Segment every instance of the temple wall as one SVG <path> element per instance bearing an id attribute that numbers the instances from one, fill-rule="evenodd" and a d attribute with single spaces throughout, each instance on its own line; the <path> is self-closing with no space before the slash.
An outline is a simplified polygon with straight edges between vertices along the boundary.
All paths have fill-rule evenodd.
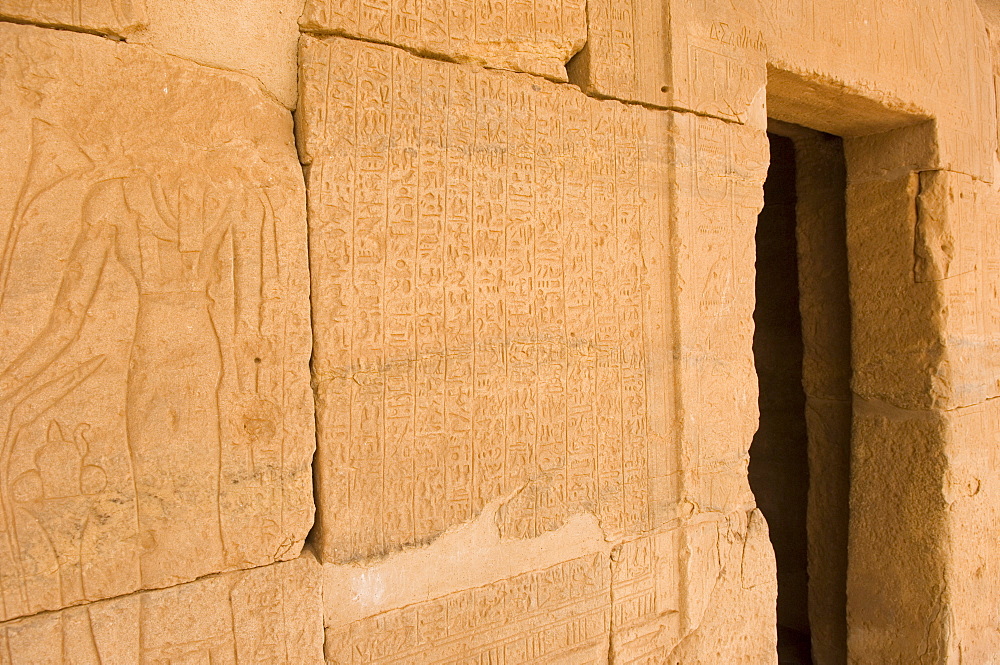
<path id="1" fill-rule="evenodd" d="M 760 417 L 754 359 L 755 233 L 769 161 L 767 131 L 778 122 L 816 160 L 802 162 L 796 187 L 825 192 L 798 204 L 808 436 L 850 436 L 851 447 L 810 449 L 810 476 L 849 468 L 850 486 L 831 478 L 816 491 L 850 502 L 850 522 L 810 498 L 810 574 L 832 586 L 822 602 L 846 604 L 845 621 L 812 619 L 815 633 L 840 645 L 816 652 L 817 663 L 989 663 L 1000 648 L 999 594 L 1000 436 L 1000 186 L 998 164 L 996 8 L 966 0 L 836 2 L 832 0 L 426 0 L 383 2 L 339 0 L 0 0 L 0 665 L 131 663 L 614 663 L 695 665 L 776 663 L 777 575 L 768 526 L 748 483 L 749 450 Z M 849 256 L 824 255 L 835 222 Z M 833 148 L 816 131 L 844 137 Z M 843 193 L 836 210 L 820 202 Z"/>

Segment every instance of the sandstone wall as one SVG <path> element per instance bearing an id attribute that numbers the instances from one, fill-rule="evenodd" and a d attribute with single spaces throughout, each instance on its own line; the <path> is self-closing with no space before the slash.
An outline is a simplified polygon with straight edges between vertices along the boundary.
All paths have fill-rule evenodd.
<path id="1" fill-rule="evenodd" d="M 803 300 L 809 437 L 853 423 L 852 456 L 811 457 L 812 470 L 851 465 L 851 522 L 833 524 L 810 564 L 847 596 L 846 622 L 821 627 L 843 643 L 822 662 L 985 664 L 1000 647 L 997 556 L 1000 466 L 996 453 L 1000 321 L 993 32 L 972 0 L 918 2 L 561 0 L 367 2 L 340 0 L 0 0 L 0 664 L 43 663 L 775 663 L 777 576 L 767 525 L 747 482 L 748 451 L 758 420 L 753 341 L 755 230 L 768 163 L 767 117 L 844 136 L 848 263 L 852 367 L 811 368 L 809 346 L 831 345 L 847 314 L 818 283 Z M 811 210 L 797 242 L 823 244 L 826 208 Z M 810 503 L 810 528 L 824 529 L 823 503 Z M 849 489 L 831 482 L 822 492 L 842 497 Z M 799 185 L 824 177 L 814 164 Z"/>

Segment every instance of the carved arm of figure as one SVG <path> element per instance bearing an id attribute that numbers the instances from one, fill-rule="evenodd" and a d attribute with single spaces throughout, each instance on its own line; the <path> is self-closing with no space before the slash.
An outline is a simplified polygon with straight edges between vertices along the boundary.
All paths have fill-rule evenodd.
<path id="1" fill-rule="evenodd" d="M 46 326 L 17 358 L 0 373 L 0 403 L 8 401 L 39 377 L 69 346 L 78 336 L 94 297 L 109 254 L 114 246 L 118 226 L 128 213 L 120 180 L 109 180 L 97 184 L 90 191 L 83 204 L 83 225 L 71 251 L 58 293 Z"/>

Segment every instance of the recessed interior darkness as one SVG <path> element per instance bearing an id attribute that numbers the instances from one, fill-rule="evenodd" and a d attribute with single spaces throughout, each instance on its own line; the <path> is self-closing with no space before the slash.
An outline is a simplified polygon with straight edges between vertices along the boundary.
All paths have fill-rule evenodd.
<path id="1" fill-rule="evenodd" d="M 750 478 L 758 504 L 767 519 L 776 556 L 778 577 L 778 634 L 782 654 L 781 663 L 811 663 L 808 605 L 807 536 L 807 513 L 809 480 L 807 431 L 805 417 L 805 396 L 802 384 L 802 342 L 796 242 L 796 219 L 795 154 L 792 139 L 769 134 L 771 159 L 765 186 L 765 201 L 757 225 L 756 294 L 754 352 L 759 384 L 760 423 L 751 448 Z"/>
<path id="2" fill-rule="evenodd" d="M 846 583 L 850 437 L 850 316 L 844 200 L 846 190 L 842 142 L 836 137 L 773 121 L 769 126 L 770 164 L 765 185 L 764 205 L 757 223 L 756 294 L 754 353 L 759 383 L 760 425 L 752 443 L 749 477 L 758 505 L 767 520 L 776 558 L 778 582 L 777 624 L 780 665 L 839 664 L 846 663 Z"/>

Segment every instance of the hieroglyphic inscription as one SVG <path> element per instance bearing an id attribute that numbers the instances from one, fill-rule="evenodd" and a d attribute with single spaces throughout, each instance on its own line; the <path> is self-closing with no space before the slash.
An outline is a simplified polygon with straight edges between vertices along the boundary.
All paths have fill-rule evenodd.
<path id="1" fill-rule="evenodd" d="M 157 591 L 149 591 L 0 624 L 0 664 L 100 665 L 105 662 L 127 665 L 165 665 L 173 663 L 208 663 L 225 665 L 322 664 L 322 614 L 318 563 L 310 556 L 298 560 L 276 564 L 246 572 L 234 572 Z"/>
<path id="2" fill-rule="evenodd" d="M 0 170 L 0 456 L 0 617 L 9 618 L 189 580 L 200 576 L 296 556 L 311 522 L 312 397 L 308 382 L 309 328 L 302 186 L 287 113 L 242 80 L 99 37 L 0 23 Z M 213 101 L 210 111 L 191 100 Z"/>
<path id="3" fill-rule="evenodd" d="M 462 62 L 474 62 L 490 66 L 530 72 L 558 80 L 566 80 L 565 64 L 583 45 L 587 38 L 585 2 L 581 0 L 417 0 L 411 2 L 371 2 L 367 0 L 307 0 L 301 24 L 306 31 L 341 34 L 419 51 L 446 55 Z"/>
<path id="4" fill-rule="evenodd" d="M 450 663 L 460 662 L 511 665 L 526 663 L 565 663 L 596 664 L 606 662 L 608 634 L 610 623 L 610 569 L 605 554 L 593 554 L 540 570 L 399 609 L 389 611 L 342 626 L 328 626 L 326 632 L 326 658 L 329 665 L 378 665 Z"/>
<path id="5" fill-rule="evenodd" d="M 585 49 L 586 71 L 582 73 L 590 89 L 605 94 L 615 91 L 632 89 L 637 79 L 636 68 L 640 66 L 635 50 L 639 47 L 635 39 L 635 3 L 610 0 L 590 0 L 587 5 L 588 37 Z"/>
<path id="6" fill-rule="evenodd" d="M 321 538 L 324 556 L 341 561 L 420 543 L 479 513 L 486 504 L 523 488 L 501 514 L 505 534 L 528 538 L 558 527 L 574 512 L 595 512 L 608 533 L 638 532 L 650 524 L 650 478 L 668 475 L 664 446 L 650 446 L 651 437 L 665 436 L 663 372 L 651 378 L 648 350 L 652 334 L 667 343 L 662 275 L 651 284 L 647 272 L 664 270 L 667 116 L 615 103 L 600 102 L 533 78 L 449 65 L 408 55 L 400 50 L 335 38 L 305 41 L 302 149 L 310 163 L 316 385 L 319 403 L 319 465 Z"/>
<path id="7" fill-rule="evenodd" d="M 705 114 L 746 122 L 751 104 L 766 83 L 766 47 L 762 33 L 748 17 L 726 2 L 699 0 L 672 4 L 650 0 L 594 0 L 588 4 L 588 40 L 581 63 L 574 65 L 574 81 L 599 94 L 667 107 L 689 109 Z"/>
<path id="8" fill-rule="evenodd" d="M 758 512 L 747 513 L 737 511 L 724 517 L 705 513 L 682 525 L 659 529 L 645 536 L 622 543 L 612 557 L 612 636 L 610 658 L 613 662 L 634 665 L 664 665 L 668 663 L 708 662 L 738 662 L 739 658 L 754 650 L 761 652 L 760 659 L 750 658 L 751 662 L 767 662 L 775 650 L 751 631 L 756 625 L 766 632 L 766 627 L 773 624 L 774 573 L 771 547 L 762 515 Z M 710 617 L 714 613 L 723 617 L 723 621 Z M 698 632 L 705 643 L 699 646 Z"/>

